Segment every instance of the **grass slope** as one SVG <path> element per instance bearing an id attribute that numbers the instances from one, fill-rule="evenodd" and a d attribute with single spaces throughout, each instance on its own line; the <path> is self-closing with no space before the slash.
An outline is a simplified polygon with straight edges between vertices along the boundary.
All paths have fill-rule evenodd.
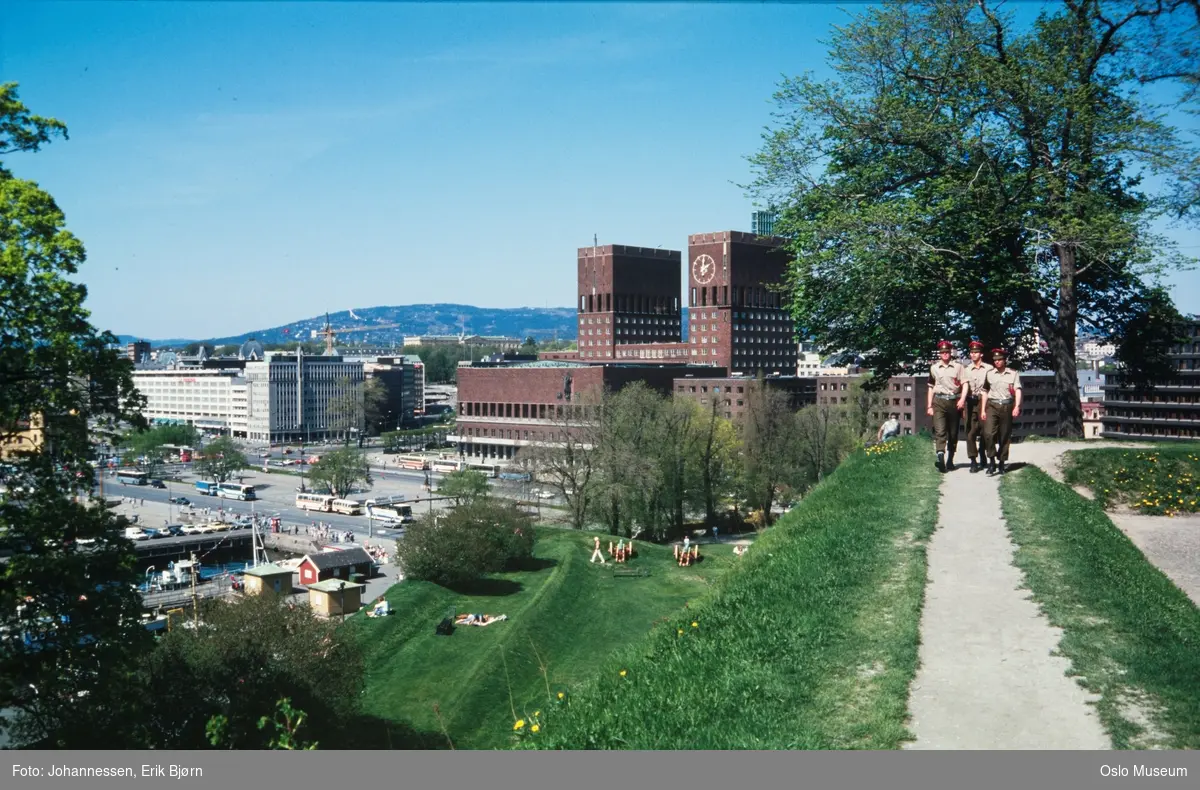
<path id="1" fill-rule="evenodd" d="M 397 615 L 382 619 L 362 619 L 354 624 L 366 644 L 368 673 L 365 707 L 368 714 L 430 732 L 442 729 L 433 708 L 436 703 L 455 748 L 492 748 L 509 745 L 514 717 L 528 718 L 558 694 L 590 678 L 611 652 L 645 636 L 655 621 L 678 610 L 702 592 L 733 560 L 730 546 L 702 547 L 703 561 L 687 569 L 675 566 L 670 549 L 638 543 L 639 556 L 626 567 L 649 569 L 652 575 L 642 578 L 613 578 L 613 565 L 590 565 L 591 534 L 572 531 L 540 529 L 535 554 L 544 568 L 494 576 L 483 594 L 465 595 L 428 583 L 407 581 L 391 588 L 386 596 Z M 434 629 L 450 607 L 458 613 L 475 612 L 507 614 L 510 620 L 484 628 L 461 627 L 451 637 L 435 636 Z"/>
<path id="2" fill-rule="evenodd" d="M 1095 498 L 1108 509 L 1120 503 L 1146 515 L 1171 515 L 1200 512 L 1200 446 L 1195 443 L 1159 446 L 1152 450 L 1105 448 L 1070 451 L 1064 455 L 1064 478 L 1069 484 L 1086 486 L 1092 490 Z"/>
<path id="3" fill-rule="evenodd" d="M 928 440 L 911 436 L 894 443 L 892 452 L 854 455 L 771 530 L 714 587 L 714 592 L 655 630 L 651 636 L 606 661 L 597 679 L 538 718 L 539 734 L 524 730 L 524 745 L 545 748 L 706 749 L 895 748 L 910 736 L 906 728 L 908 691 L 917 664 L 920 614 L 926 580 L 925 544 L 936 523 L 938 477 L 931 464 Z"/>
<path id="4" fill-rule="evenodd" d="M 1018 549 L 1014 560 L 1026 576 L 1030 590 L 1053 624 L 1065 629 L 1060 648 L 1087 689 L 1101 695 L 1098 711 L 1117 748 L 1200 749 L 1200 610 L 1115 527 L 1100 507 L 1035 468 L 1026 468 L 1005 477 L 1000 486 L 1004 514 Z"/>

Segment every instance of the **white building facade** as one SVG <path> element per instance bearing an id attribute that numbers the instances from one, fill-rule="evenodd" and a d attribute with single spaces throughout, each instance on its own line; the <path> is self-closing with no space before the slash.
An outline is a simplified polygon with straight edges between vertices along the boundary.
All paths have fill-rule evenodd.
<path id="1" fill-rule="evenodd" d="M 299 352 L 267 352 L 265 360 L 247 362 L 245 368 L 248 401 L 247 436 L 250 440 L 274 443 L 301 442 L 335 438 L 342 429 L 331 406 L 351 392 L 361 401 L 364 370 L 362 362 L 346 360 L 336 355 L 309 356 Z"/>
<path id="2" fill-rule="evenodd" d="M 135 385 L 147 402 L 143 415 L 153 423 L 191 425 L 199 430 L 216 432 L 245 437 L 247 432 L 248 411 L 247 383 L 238 370 L 200 369 L 151 370 L 136 370 L 133 375 Z"/>

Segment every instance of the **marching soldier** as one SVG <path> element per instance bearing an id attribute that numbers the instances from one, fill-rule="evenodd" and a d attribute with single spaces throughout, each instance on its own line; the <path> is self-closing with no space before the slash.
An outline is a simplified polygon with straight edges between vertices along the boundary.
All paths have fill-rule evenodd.
<path id="1" fill-rule="evenodd" d="M 966 366 L 966 377 L 969 389 L 964 415 L 967 453 L 970 459 L 970 473 L 976 473 L 986 467 L 987 457 L 986 453 L 981 453 L 983 423 L 980 419 L 980 400 L 984 393 L 984 385 L 987 372 L 993 369 L 993 366 L 982 361 L 984 347 L 982 342 L 973 339 L 969 345 L 970 364 Z"/>
<path id="2" fill-rule="evenodd" d="M 968 389 L 964 368 L 960 363 L 951 360 L 954 344 L 944 339 L 937 344 L 939 359 L 931 365 L 928 383 L 927 414 L 933 418 L 935 445 L 937 456 L 936 464 L 940 473 L 953 470 L 953 458 L 958 439 L 959 413 L 965 406 Z"/>
<path id="3" fill-rule="evenodd" d="M 1022 387 L 1018 373 L 1006 367 L 1006 352 L 1002 349 L 992 349 L 994 367 L 986 373 L 984 387 L 986 395 L 980 406 L 980 418 L 983 422 L 984 445 L 989 464 L 987 475 L 1002 474 L 1006 472 L 1005 465 L 1008 458 L 1013 418 L 1019 416 L 1022 397 Z"/>

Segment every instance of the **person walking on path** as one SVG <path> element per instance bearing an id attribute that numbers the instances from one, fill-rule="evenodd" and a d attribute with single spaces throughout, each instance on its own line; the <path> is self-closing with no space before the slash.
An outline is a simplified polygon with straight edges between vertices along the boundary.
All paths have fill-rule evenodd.
<path id="1" fill-rule="evenodd" d="M 939 359 L 931 365 L 928 382 L 927 413 L 933 420 L 937 468 L 939 472 L 953 471 L 953 456 L 958 442 L 959 412 L 965 406 L 968 389 L 964 367 L 958 361 L 952 361 L 953 343 L 943 339 L 937 346 Z"/>
<path id="2" fill-rule="evenodd" d="M 966 431 L 966 447 L 970 462 L 970 473 L 977 473 L 986 466 L 987 456 L 979 458 L 983 423 L 980 418 L 980 402 L 983 395 L 986 375 L 994 367 L 982 360 L 984 348 L 983 343 L 974 339 L 969 345 L 970 364 L 966 366 L 966 377 L 968 385 L 968 395 L 964 415 L 964 420 Z"/>
<path id="3" fill-rule="evenodd" d="M 984 444 L 989 464 L 987 475 L 1005 474 L 1011 439 L 1013 418 L 1019 416 L 1022 397 L 1022 387 L 1018 373 L 1006 367 L 1007 353 L 1002 349 L 993 349 L 992 354 L 994 366 L 985 376 L 986 397 L 980 408 L 980 418 L 983 422 Z"/>
<path id="4" fill-rule="evenodd" d="M 602 564 L 606 564 L 606 562 L 601 549 L 600 537 L 594 537 L 594 549 L 589 563 L 594 563 L 598 561 Z"/>

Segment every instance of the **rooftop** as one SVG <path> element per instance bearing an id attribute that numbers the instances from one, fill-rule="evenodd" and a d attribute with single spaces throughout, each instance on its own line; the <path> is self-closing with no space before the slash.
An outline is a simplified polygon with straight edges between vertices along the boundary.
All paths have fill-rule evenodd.
<path id="1" fill-rule="evenodd" d="M 328 579 L 323 581 L 307 585 L 308 590 L 314 590 L 325 593 L 335 593 L 345 589 L 364 588 L 366 585 L 358 583 L 336 579 Z"/>
<path id="2" fill-rule="evenodd" d="M 260 577 L 286 574 L 291 575 L 292 571 L 290 569 L 282 567 L 273 563 L 269 563 L 244 570 L 245 575 Z"/>
<path id="3" fill-rule="evenodd" d="M 316 553 L 307 555 L 305 559 L 311 561 L 318 570 L 326 570 L 373 562 L 369 554 L 360 546 L 355 546 L 350 548 L 340 550 Z"/>

